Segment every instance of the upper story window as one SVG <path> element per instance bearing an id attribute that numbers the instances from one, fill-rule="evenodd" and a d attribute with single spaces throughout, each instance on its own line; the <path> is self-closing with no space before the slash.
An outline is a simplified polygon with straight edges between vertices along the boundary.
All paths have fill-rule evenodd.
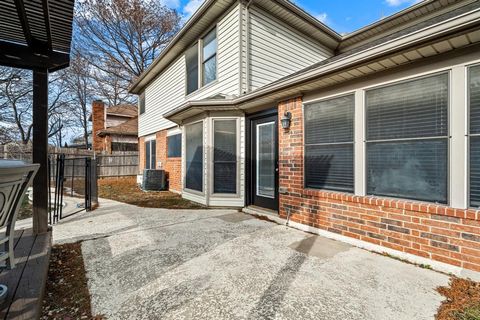
<path id="1" fill-rule="evenodd" d="M 346 96 L 339 97 L 311 104 L 305 106 L 305 186 L 309 188 L 327 189 L 340 191 L 353 192 L 354 184 L 353 176 L 354 174 L 354 161 L 353 157 L 354 145 L 354 94 Z"/>
<path id="2" fill-rule="evenodd" d="M 217 53 L 217 40 L 216 29 L 214 29 L 203 38 L 202 66 L 202 84 L 205 85 L 215 80 L 216 80 L 217 65 L 217 61 L 216 57 Z"/>
<path id="3" fill-rule="evenodd" d="M 187 50 L 185 54 L 186 66 L 186 94 L 188 95 L 196 91 L 202 86 L 209 84 L 217 79 L 217 36 L 216 27 L 213 30 Z"/>
<path id="4" fill-rule="evenodd" d="M 470 114 L 470 126 L 469 130 L 470 136 L 470 206 L 475 207 L 480 207 L 480 65 L 468 68 L 468 99 Z"/>
<path id="5" fill-rule="evenodd" d="M 199 86 L 198 85 L 198 78 L 199 80 L 198 71 L 198 43 L 186 51 L 186 63 L 187 77 L 186 82 L 187 92 L 186 90 L 187 95 L 197 90 Z"/>
<path id="6" fill-rule="evenodd" d="M 138 100 L 139 98 L 139 110 L 140 114 L 146 113 L 145 112 L 145 94 L 144 92 L 139 96 Z"/>
<path id="7" fill-rule="evenodd" d="M 447 72 L 435 75 L 402 82 L 387 86 L 366 91 L 366 121 L 367 189 L 368 194 L 420 200 L 443 203 L 447 203 L 448 147 L 448 140 L 449 76 Z"/>

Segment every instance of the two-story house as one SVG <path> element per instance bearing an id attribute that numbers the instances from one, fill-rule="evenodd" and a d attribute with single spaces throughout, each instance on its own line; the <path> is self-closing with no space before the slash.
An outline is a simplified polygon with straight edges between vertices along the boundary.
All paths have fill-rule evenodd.
<path id="1" fill-rule="evenodd" d="M 137 106 L 128 104 L 106 107 L 103 101 L 97 100 L 92 102 L 92 112 L 88 120 L 92 122 L 92 148 L 95 152 L 111 154 L 117 152 L 134 151 L 138 151 L 138 111 Z"/>
<path id="2" fill-rule="evenodd" d="M 480 26 L 480 2 L 469 0 L 427 0 L 347 35 L 338 34 L 287 0 L 206 0 L 145 73 L 136 80 L 130 91 L 139 95 L 139 127 L 140 161 L 142 168 L 163 168 L 168 172 L 170 189 L 181 193 L 183 197 L 209 206 L 238 207 L 250 212 L 269 215 L 294 227 L 351 243 L 374 251 L 385 252 L 446 271 L 458 273 L 480 271 L 480 200 L 480 120 Z"/>

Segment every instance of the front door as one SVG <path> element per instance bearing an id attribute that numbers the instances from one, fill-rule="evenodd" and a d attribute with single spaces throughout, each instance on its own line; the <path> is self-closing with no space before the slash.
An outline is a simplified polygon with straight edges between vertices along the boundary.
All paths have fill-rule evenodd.
<path id="1" fill-rule="evenodd" d="M 276 111 L 274 115 L 267 115 L 257 118 L 252 118 L 250 124 L 250 139 L 251 143 L 250 148 L 250 201 L 253 205 L 274 210 L 278 210 L 278 117 Z"/>

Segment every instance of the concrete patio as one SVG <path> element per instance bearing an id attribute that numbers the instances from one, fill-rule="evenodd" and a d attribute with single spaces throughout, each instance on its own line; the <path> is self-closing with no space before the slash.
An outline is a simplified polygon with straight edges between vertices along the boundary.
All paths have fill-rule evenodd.
<path id="1" fill-rule="evenodd" d="M 340 243 L 252 217 L 234 210 L 173 210 L 140 208 L 108 200 L 101 200 L 101 208 L 89 213 L 82 213 L 65 220 L 53 227 L 54 243 L 81 241 L 92 300 L 93 314 L 104 314 L 110 319 L 394 319 L 433 319 L 442 298 L 434 289 L 448 284 L 448 276 Z"/>

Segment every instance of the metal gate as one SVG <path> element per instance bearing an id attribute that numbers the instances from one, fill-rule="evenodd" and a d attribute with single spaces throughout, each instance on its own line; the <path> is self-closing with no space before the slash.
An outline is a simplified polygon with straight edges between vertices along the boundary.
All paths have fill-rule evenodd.
<path id="1" fill-rule="evenodd" d="M 49 157 L 49 181 L 50 185 L 49 200 L 49 220 L 50 224 L 54 224 L 62 219 L 83 211 L 91 211 L 98 205 L 97 182 L 96 160 L 89 157 L 73 158 L 67 158 L 64 154 L 60 154 L 55 157 Z"/>

